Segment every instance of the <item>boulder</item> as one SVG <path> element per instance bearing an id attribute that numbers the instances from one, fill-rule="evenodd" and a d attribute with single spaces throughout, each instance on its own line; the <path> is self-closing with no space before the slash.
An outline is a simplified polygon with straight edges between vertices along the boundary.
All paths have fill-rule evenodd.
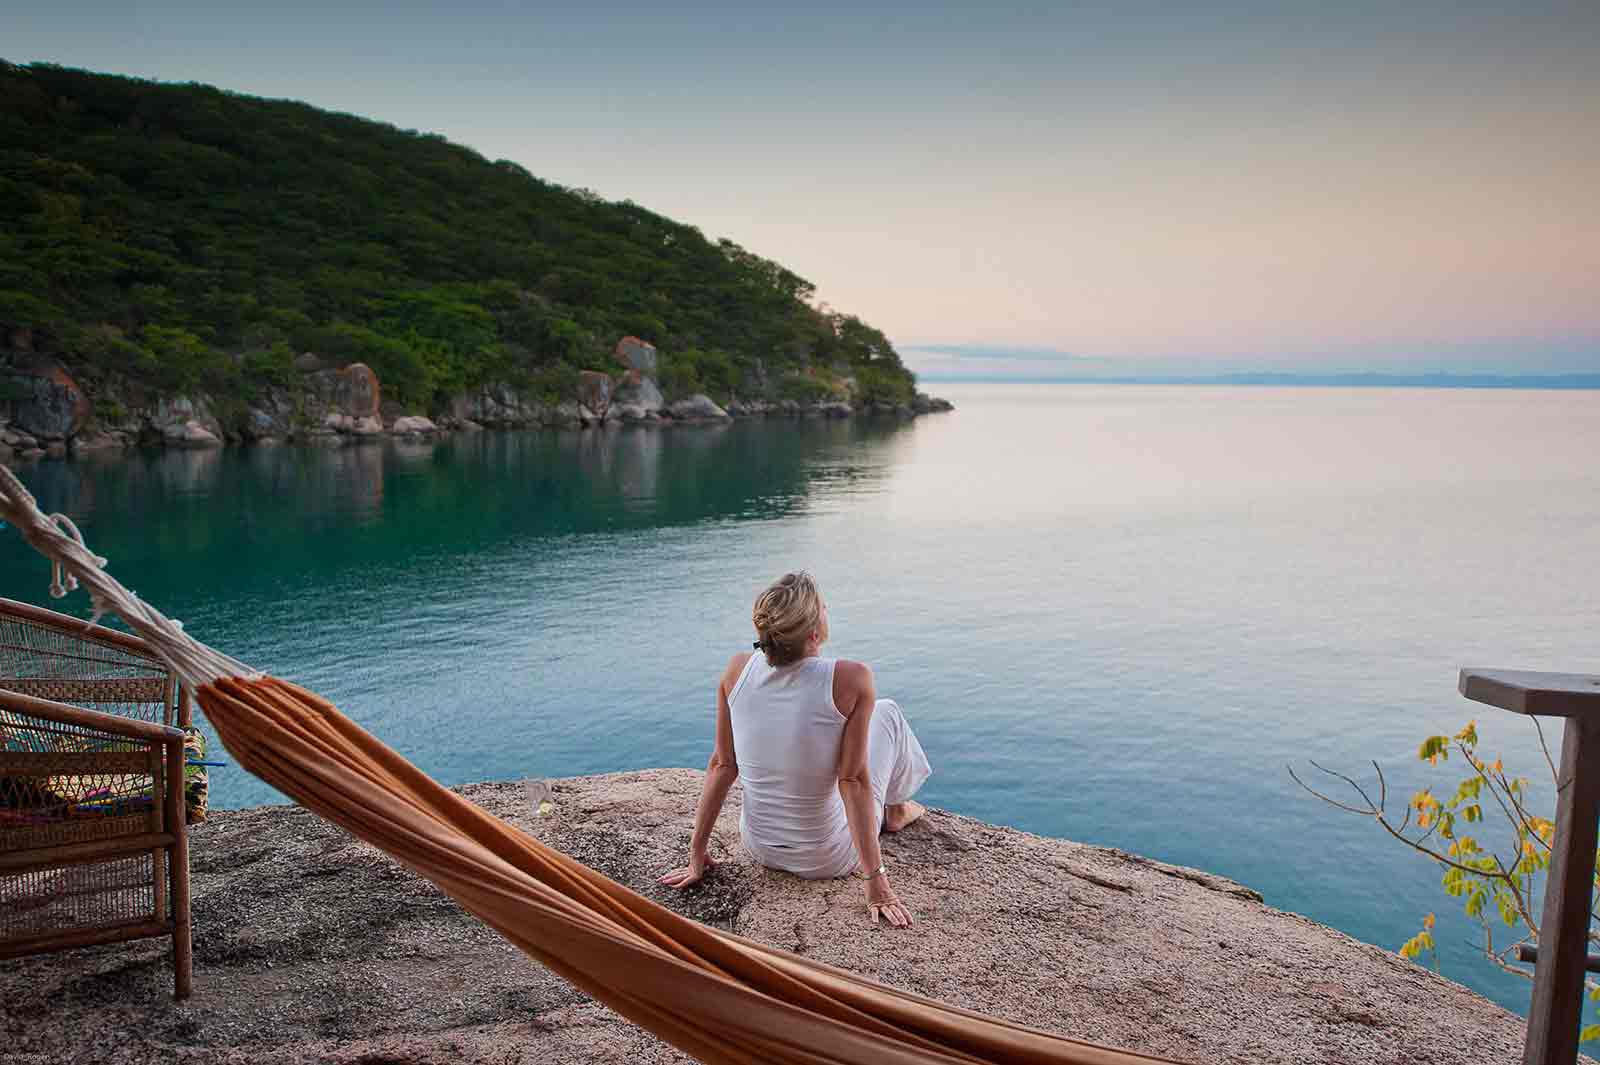
<path id="1" fill-rule="evenodd" d="M 322 369 L 308 372 L 302 380 L 310 400 L 306 414 L 319 420 L 325 413 L 332 412 L 347 415 L 354 419 L 369 417 L 381 417 L 382 398 L 381 387 L 376 374 L 364 363 L 352 363 L 340 370 Z"/>
<path id="2" fill-rule="evenodd" d="M 250 407 L 247 412 L 243 435 L 248 439 L 257 441 L 287 433 L 288 425 L 279 415 L 272 411 L 258 407 Z"/>
<path id="3" fill-rule="evenodd" d="M 377 376 L 371 368 L 362 363 L 351 363 L 340 371 L 335 391 L 335 401 L 342 412 L 356 419 L 381 419 L 381 387 Z"/>
<path id="4" fill-rule="evenodd" d="M 580 403 L 591 411 L 598 419 L 604 419 L 612 403 L 612 381 L 609 375 L 595 371 L 582 371 L 579 375 L 577 397 Z"/>
<path id="5" fill-rule="evenodd" d="M 45 450 L 36 446 L 32 446 L 21 449 L 18 453 L 18 457 L 27 460 L 36 459 L 45 456 Z"/>
<path id="6" fill-rule="evenodd" d="M 331 412 L 324 416 L 323 427 L 337 433 L 349 433 L 355 421 L 348 415 L 338 412 Z"/>
<path id="7" fill-rule="evenodd" d="M 11 460 L 16 454 L 14 447 L 4 443 L 0 443 L 0 461 Z"/>
<path id="8" fill-rule="evenodd" d="M 932 404 L 931 397 L 924 393 L 918 392 L 914 396 L 911 402 L 911 408 L 915 414 L 922 414 L 929 413 L 932 409 Z"/>
<path id="9" fill-rule="evenodd" d="M 45 359 L 26 363 L 9 371 L 13 396 L 9 401 L 10 417 L 15 426 L 38 438 L 46 440 L 64 440 L 74 435 L 92 414 L 92 407 L 87 397 L 77 383 L 57 361 Z"/>
<path id="10" fill-rule="evenodd" d="M 325 369 L 325 363 L 320 357 L 310 351 L 302 353 L 296 357 L 293 364 L 296 369 L 303 373 L 313 373 Z"/>
<path id="11" fill-rule="evenodd" d="M 645 409 L 637 404 L 626 403 L 614 405 L 611 410 L 622 422 L 636 422 L 645 420 L 647 413 Z"/>
<path id="12" fill-rule="evenodd" d="M 360 418 L 352 419 L 349 431 L 351 435 L 361 437 L 373 437 L 383 433 L 383 425 L 381 420 L 376 414 Z"/>
<path id="13" fill-rule="evenodd" d="M 658 412 L 664 408 L 665 404 L 664 398 L 654 379 L 636 370 L 627 372 L 611 397 L 615 403 L 637 406 L 646 411 Z"/>
<path id="14" fill-rule="evenodd" d="M 191 419 L 184 422 L 171 422 L 162 428 L 162 437 L 169 446 L 191 448 L 201 448 L 218 447 L 222 445 L 222 439 L 198 419 Z"/>
<path id="15" fill-rule="evenodd" d="M 695 394 L 674 402 L 667 408 L 673 419 L 690 420 L 727 419 L 730 415 L 707 396 L 703 394 Z"/>
<path id="16" fill-rule="evenodd" d="M 658 358 L 655 346 L 634 336 L 625 336 L 618 343 L 615 349 L 615 355 L 619 362 L 628 369 L 638 371 L 642 374 L 652 375 L 657 372 Z"/>
<path id="17" fill-rule="evenodd" d="M 211 413 L 204 397 L 177 396 L 159 400 L 153 409 L 147 413 L 148 434 L 171 446 L 210 447 L 221 443 L 224 435 L 221 425 Z M 201 434 L 191 433 L 191 426 L 200 428 Z"/>
<path id="18" fill-rule="evenodd" d="M 833 418 L 844 418 L 852 415 L 853 410 L 849 403 L 840 400 L 819 404 L 818 409 L 823 416 Z"/>
<path id="19" fill-rule="evenodd" d="M 65 441 L 57 440 L 52 440 L 46 446 L 44 450 L 48 457 L 57 458 L 65 457 L 67 453 L 67 446 Z"/>
<path id="20" fill-rule="evenodd" d="M 438 432 L 439 427 L 429 418 L 422 416 L 403 416 L 395 418 L 389 430 L 396 435 L 430 435 Z"/>
<path id="21" fill-rule="evenodd" d="M 452 420 L 473 420 L 480 424 L 508 428 L 517 428 L 539 425 L 549 414 L 540 404 L 527 402 L 514 389 L 504 384 L 491 384 L 469 393 L 464 393 L 451 397 L 446 414 Z"/>
<path id="22" fill-rule="evenodd" d="M 126 446 L 126 440 L 120 435 L 107 432 L 97 432 L 75 436 L 72 441 L 72 450 L 74 454 L 96 451 L 120 450 Z"/>

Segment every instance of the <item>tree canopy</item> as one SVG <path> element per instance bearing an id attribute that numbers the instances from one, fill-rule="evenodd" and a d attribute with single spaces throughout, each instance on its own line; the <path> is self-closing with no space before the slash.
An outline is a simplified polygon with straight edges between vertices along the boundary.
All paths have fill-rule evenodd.
<path id="1" fill-rule="evenodd" d="M 582 369 L 616 369 L 609 354 L 618 337 L 635 334 L 658 345 L 668 389 L 777 394 L 852 375 L 863 398 L 904 401 L 914 381 L 883 334 L 858 319 L 811 305 L 814 285 L 775 262 L 640 207 L 541 180 L 509 160 L 492 161 L 446 139 L 293 102 L 255 98 L 197 84 L 168 84 L 44 65 L 16 66 L 0 61 L 0 325 L 29 328 L 89 381 L 116 376 L 169 392 L 197 388 L 235 395 L 290 380 L 294 352 L 370 363 L 392 396 L 420 410 L 451 394 L 496 380 L 555 395 Z"/>

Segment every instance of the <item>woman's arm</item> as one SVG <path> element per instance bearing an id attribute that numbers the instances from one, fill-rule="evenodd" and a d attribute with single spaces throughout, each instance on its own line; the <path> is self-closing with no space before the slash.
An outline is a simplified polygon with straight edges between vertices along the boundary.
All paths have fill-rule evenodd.
<path id="1" fill-rule="evenodd" d="M 682 888 L 698 882 L 714 864 L 709 855 L 709 844 L 714 827 L 727 795 L 738 775 L 728 697 L 752 654 L 748 652 L 733 656 L 719 684 L 717 694 L 717 716 L 713 751 L 708 762 L 701 795 L 697 807 L 688 865 L 663 875 L 658 882 L 671 887 Z"/>
<path id="2" fill-rule="evenodd" d="M 870 668 L 862 663 L 840 659 L 835 666 L 834 692 L 835 706 L 847 719 L 841 743 L 838 770 L 838 786 L 862 868 L 870 917 L 875 924 L 882 915 L 895 927 L 906 927 L 912 923 L 911 914 L 894 893 L 883 865 L 878 839 L 879 827 L 875 801 L 871 787 L 868 748 L 871 719 L 876 700 L 875 684 Z"/>

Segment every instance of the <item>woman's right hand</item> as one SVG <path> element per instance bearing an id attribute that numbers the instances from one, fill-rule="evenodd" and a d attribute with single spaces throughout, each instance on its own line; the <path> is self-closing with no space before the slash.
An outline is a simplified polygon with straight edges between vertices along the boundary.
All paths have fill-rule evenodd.
<path id="1" fill-rule="evenodd" d="M 900 900 L 890 885 L 887 873 L 882 873 L 867 880 L 865 887 L 869 912 L 872 921 L 876 926 L 881 917 L 887 919 L 891 926 L 897 928 L 909 927 L 913 922 L 911 912 Z"/>
<path id="2" fill-rule="evenodd" d="M 688 865 L 665 874 L 658 879 L 658 883 L 678 889 L 685 888 L 699 882 L 715 864 L 706 853 L 696 854 L 692 853 Z"/>

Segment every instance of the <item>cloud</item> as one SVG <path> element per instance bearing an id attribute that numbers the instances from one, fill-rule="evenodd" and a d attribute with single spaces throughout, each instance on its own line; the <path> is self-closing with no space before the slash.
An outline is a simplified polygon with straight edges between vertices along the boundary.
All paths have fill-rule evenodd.
<path id="1" fill-rule="evenodd" d="M 900 349 L 906 353 L 932 354 L 957 359 L 990 360 L 1010 360 L 1040 362 L 1064 362 L 1085 363 L 1103 361 L 1098 359 L 1054 348 L 1019 346 L 1015 347 L 978 344 L 907 344 Z"/>

